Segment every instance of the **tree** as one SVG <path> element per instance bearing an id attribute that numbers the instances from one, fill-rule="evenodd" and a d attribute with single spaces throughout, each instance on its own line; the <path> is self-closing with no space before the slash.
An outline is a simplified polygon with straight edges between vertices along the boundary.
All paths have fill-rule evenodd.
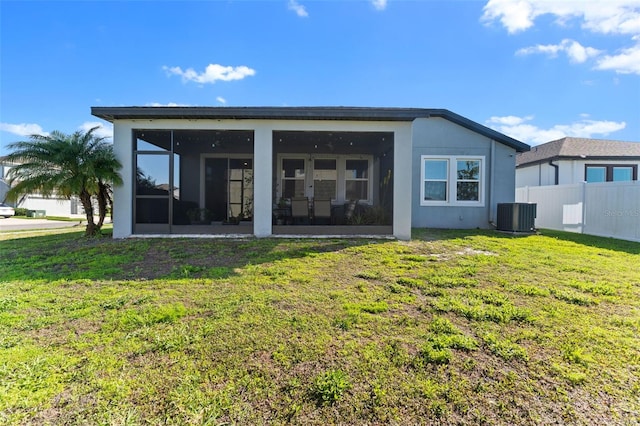
<path id="1" fill-rule="evenodd" d="M 98 184 L 98 190 L 96 194 L 98 204 L 99 218 L 96 228 L 100 229 L 104 222 L 108 208 L 112 206 L 112 189 L 113 185 L 122 185 L 122 178 L 117 172 L 121 167 L 121 165 L 115 156 L 112 145 L 108 144 L 103 144 L 96 152 L 94 159 L 94 168 Z"/>
<path id="2" fill-rule="evenodd" d="M 99 233 L 109 204 L 112 185 L 122 185 L 122 179 L 118 172 L 121 166 L 114 153 L 111 145 L 104 138 L 93 135 L 98 127 L 95 127 L 86 132 L 78 131 L 70 135 L 55 131 L 48 135 L 31 135 L 30 140 L 12 143 L 7 147 L 11 152 L 4 159 L 18 164 L 9 171 L 9 183 L 13 185 L 6 196 L 14 200 L 24 194 L 37 192 L 46 197 L 55 194 L 68 198 L 74 196 L 78 197 L 85 211 L 87 222 L 85 235 L 90 236 Z M 98 202 L 100 220 L 97 225 L 94 220 L 93 196 Z"/>

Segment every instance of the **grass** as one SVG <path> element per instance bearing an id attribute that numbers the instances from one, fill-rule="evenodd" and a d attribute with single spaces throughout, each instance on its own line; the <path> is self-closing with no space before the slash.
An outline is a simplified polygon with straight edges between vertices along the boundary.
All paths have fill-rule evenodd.
<path id="1" fill-rule="evenodd" d="M 487 231 L 416 230 L 412 242 L 347 239 L 324 240 L 86 239 L 76 228 L 33 232 L 0 233 L 0 424 L 306 424 L 638 424 L 640 409 L 640 244 L 551 231 L 529 236 L 513 236 Z"/>

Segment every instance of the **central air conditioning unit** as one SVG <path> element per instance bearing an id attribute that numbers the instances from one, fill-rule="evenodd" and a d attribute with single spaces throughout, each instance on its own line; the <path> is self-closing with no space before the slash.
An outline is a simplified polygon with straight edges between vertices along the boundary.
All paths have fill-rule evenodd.
<path id="1" fill-rule="evenodd" d="M 497 206 L 497 229 L 502 231 L 517 232 L 531 232 L 535 230 L 535 223 L 537 204 L 533 203 L 499 203 Z"/>

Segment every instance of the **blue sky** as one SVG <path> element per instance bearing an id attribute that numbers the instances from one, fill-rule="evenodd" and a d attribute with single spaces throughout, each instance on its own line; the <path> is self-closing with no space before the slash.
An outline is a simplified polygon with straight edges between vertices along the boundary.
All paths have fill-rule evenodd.
<path id="1" fill-rule="evenodd" d="M 0 155 L 7 153 L 7 144 L 56 129 L 67 133 L 101 124 L 101 135 L 111 136 L 111 125 L 90 115 L 90 106 L 364 106 L 446 108 L 532 145 L 566 136 L 640 141 L 640 0 L 566 0 L 414 1 L 398 0 L 126 1 L 0 1 Z"/>

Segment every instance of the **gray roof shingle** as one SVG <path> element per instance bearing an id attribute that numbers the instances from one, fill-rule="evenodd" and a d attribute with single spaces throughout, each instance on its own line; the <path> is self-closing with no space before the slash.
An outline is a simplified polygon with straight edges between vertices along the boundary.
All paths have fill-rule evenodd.
<path id="1" fill-rule="evenodd" d="M 610 140 L 566 137 L 561 139 L 556 140 L 533 147 L 530 151 L 517 154 L 516 159 L 516 166 L 518 167 L 558 159 L 576 159 L 580 158 L 599 159 L 618 159 L 622 157 L 625 159 L 640 159 L 640 142 L 627 142 Z"/>

